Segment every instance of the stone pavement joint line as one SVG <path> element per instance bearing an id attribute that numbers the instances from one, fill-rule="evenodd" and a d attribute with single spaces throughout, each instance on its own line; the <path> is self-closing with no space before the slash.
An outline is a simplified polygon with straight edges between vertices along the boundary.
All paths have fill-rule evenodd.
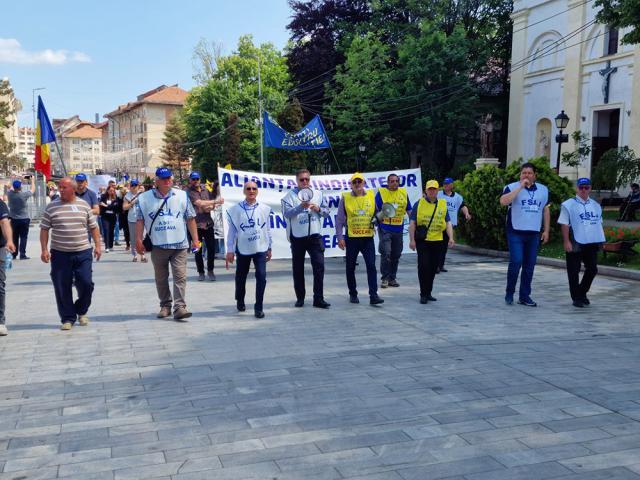
<path id="1" fill-rule="evenodd" d="M 399 288 L 379 290 L 386 303 L 380 307 L 349 304 L 342 259 L 326 259 L 325 291 L 331 310 L 313 309 L 309 297 L 303 309 L 295 308 L 289 261 L 270 261 L 264 319 L 258 320 L 251 314 L 252 282 L 247 290 L 247 313 L 237 313 L 233 296 L 233 275 L 216 262 L 217 283 L 197 282 L 193 257 L 189 262 L 188 305 L 195 315 L 185 324 L 154 318 L 158 308 L 151 264 L 132 263 L 121 247 L 94 264 L 95 293 L 88 326 L 60 332 L 48 267 L 38 260 L 36 228 L 31 229 L 28 261 L 16 261 L 7 281 L 7 319 L 9 335 L 0 339 L 0 479 L 135 480 L 261 479 L 446 480 L 640 480 L 640 302 L 638 282 L 597 277 L 590 295 L 592 307 L 581 310 L 571 307 L 565 271 L 537 266 L 532 293 L 538 308 L 504 305 L 505 261 L 450 252 L 447 272 L 436 276 L 434 294 L 439 301 L 420 306 L 414 254 L 405 254 L 399 267 Z M 366 279 L 362 261 L 357 274 L 362 299 L 366 299 Z M 306 289 L 312 291 L 309 268 Z"/>

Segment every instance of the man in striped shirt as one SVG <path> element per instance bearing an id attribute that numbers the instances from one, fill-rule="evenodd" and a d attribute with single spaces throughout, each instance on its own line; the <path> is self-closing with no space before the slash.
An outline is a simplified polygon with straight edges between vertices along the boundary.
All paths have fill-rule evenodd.
<path id="1" fill-rule="evenodd" d="M 95 216 L 87 203 L 78 199 L 75 194 L 76 181 L 69 177 L 64 177 L 58 184 L 60 198 L 47 205 L 40 224 L 41 260 L 45 263 L 51 262 L 51 273 L 62 330 L 70 330 L 77 319 L 80 326 L 86 326 L 90 322 L 87 316 L 94 286 L 92 279 L 92 249 L 87 236 L 87 230 L 91 233 L 95 246 L 93 254 L 96 260 L 100 260 L 101 250 L 99 229 Z M 79 298 L 74 302 L 72 286 L 74 278 Z M 51 230 L 51 249 L 49 252 L 49 242 Z"/>

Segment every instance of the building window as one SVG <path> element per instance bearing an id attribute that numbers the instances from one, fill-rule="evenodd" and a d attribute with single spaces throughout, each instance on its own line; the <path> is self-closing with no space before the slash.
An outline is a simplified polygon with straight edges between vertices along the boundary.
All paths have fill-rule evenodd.
<path id="1" fill-rule="evenodd" d="M 619 34 L 619 30 L 614 27 L 608 27 L 607 32 L 605 38 L 605 55 L 613 55 L 618 53 Z"/>

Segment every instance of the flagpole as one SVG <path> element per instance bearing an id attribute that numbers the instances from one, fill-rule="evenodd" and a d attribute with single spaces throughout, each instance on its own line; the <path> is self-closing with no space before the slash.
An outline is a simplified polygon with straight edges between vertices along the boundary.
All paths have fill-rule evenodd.
<path id="1" fill-rule="evenodd" d="M 261 79 L 261 58 L 258 54 L 258 89 L 259 111 L 260 139 L 261 173 L 264 173 L 264 162 L 263 129 L 263 113 L 262 102 Z"/>
<path id="2" fill-rule="evenodd" d="M 58 153 L 62 167 L 63 172 L 65 177 L 67 176 L 67 171 L 63 158 L 61 150 L 58 144 L 57 140 L 53 143 L 55 143 L 56 149 Z"/>

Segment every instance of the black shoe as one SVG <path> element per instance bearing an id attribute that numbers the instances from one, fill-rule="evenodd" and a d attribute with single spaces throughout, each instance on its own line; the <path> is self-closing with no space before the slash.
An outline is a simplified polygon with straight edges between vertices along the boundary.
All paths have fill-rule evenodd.
<path id="1" fill-rule="evenodd" d="M 519 299 L 517 303 L 521 305 L 527 306 L 530 307 L 537 307 L 537 303 L 534 301 L 529 297 L 525 298 L 527 299 Z"/>
<path id="2" fill-rule="evenodd" d="M 428 300 L 426 296 L 420 296 L 420 304 L 427 304 L 428 302 Z"/>
<path id="3" fill-rule="evenodd" d="M 585 308 L 585 304 L 580 300 L 574 300 L 573 302 L 573 306 L 579 308 Z"/>
<path id="4" fill-rule="evenodd" d="M 585 297 L 581 299 L 581 302 L 586 306 L 590 305 L 590 301 L 585 295 Z"/>
<path id="5" fill-rule="evenodd" d="M 370 297 L 370 305 L 378 305 L 384 303 L 384 300 L 378 296 L 377 295 L 375 296 Z"/>
<path id="6" fill-rule="evenodd" d="M 238 300 L 237 305 L 237 310 L 240 312 L 244 312 L 246 310 L 246 306 L 245 306 L 244 302 L 239 302 Z"/>
<path id="7" fill-rule="evenodd" d="M 298 299 L 295 303 L 294 307 L 300 308 L 304 306 L 304 299 Z"/>
<path id="8" fill-rule="evenodd" d="M 443 267 L 442 267 L 438 270 L 441 272 L 445 272 L 445 273 L 449 271 Z"/>
<path id="9" fill-rule="evenodd" d="M 426 299 L 429 301 L 437 301 L 437 299 L 431 295 L 430 294 L 426 296 Z"/>
<path id="10" fill-rule="evenodd" d="M 264 312 L 261 310 L 256 310 L 254 313 L 255 317 L 259 319 L 264 318 L 265 316 Z"/>
<path id="11" fill-rule="evenodd" d="M 396 281 L 398 280 L 394 279 L 388 281 L 388 285 L 391 287 L 398 287 L 401 285 Z"/>
<path id="12" fill-rule="evenodd" d="M 441 273 L 440 272 L 440 268 L 437 268 L 435 272 L 437 274 Z"/>
<path id="13" fill-rule="evenodd" d="M 332 305 L 324 300 L 318 300 L 313 302 L 313 307 L 324 309 L 327 309 Z"/>
<path id="14" fill-rule="evenodd" d="M 355 304 L 360 304 L 359 299 L 357 295 L 350 295 L 350 303 Z"/>
<path id="15" fill-rule="evenodd" d="M 505 303 L 508 305 L 513 305 L 513 294 L 506 294 L 505 297 Z"/>
<path id="16" fill-rule="evenodd" d="M 27 260 L 31 258 L 25 255 L 24 256 L 20 256 L 20 260 Z"/>

